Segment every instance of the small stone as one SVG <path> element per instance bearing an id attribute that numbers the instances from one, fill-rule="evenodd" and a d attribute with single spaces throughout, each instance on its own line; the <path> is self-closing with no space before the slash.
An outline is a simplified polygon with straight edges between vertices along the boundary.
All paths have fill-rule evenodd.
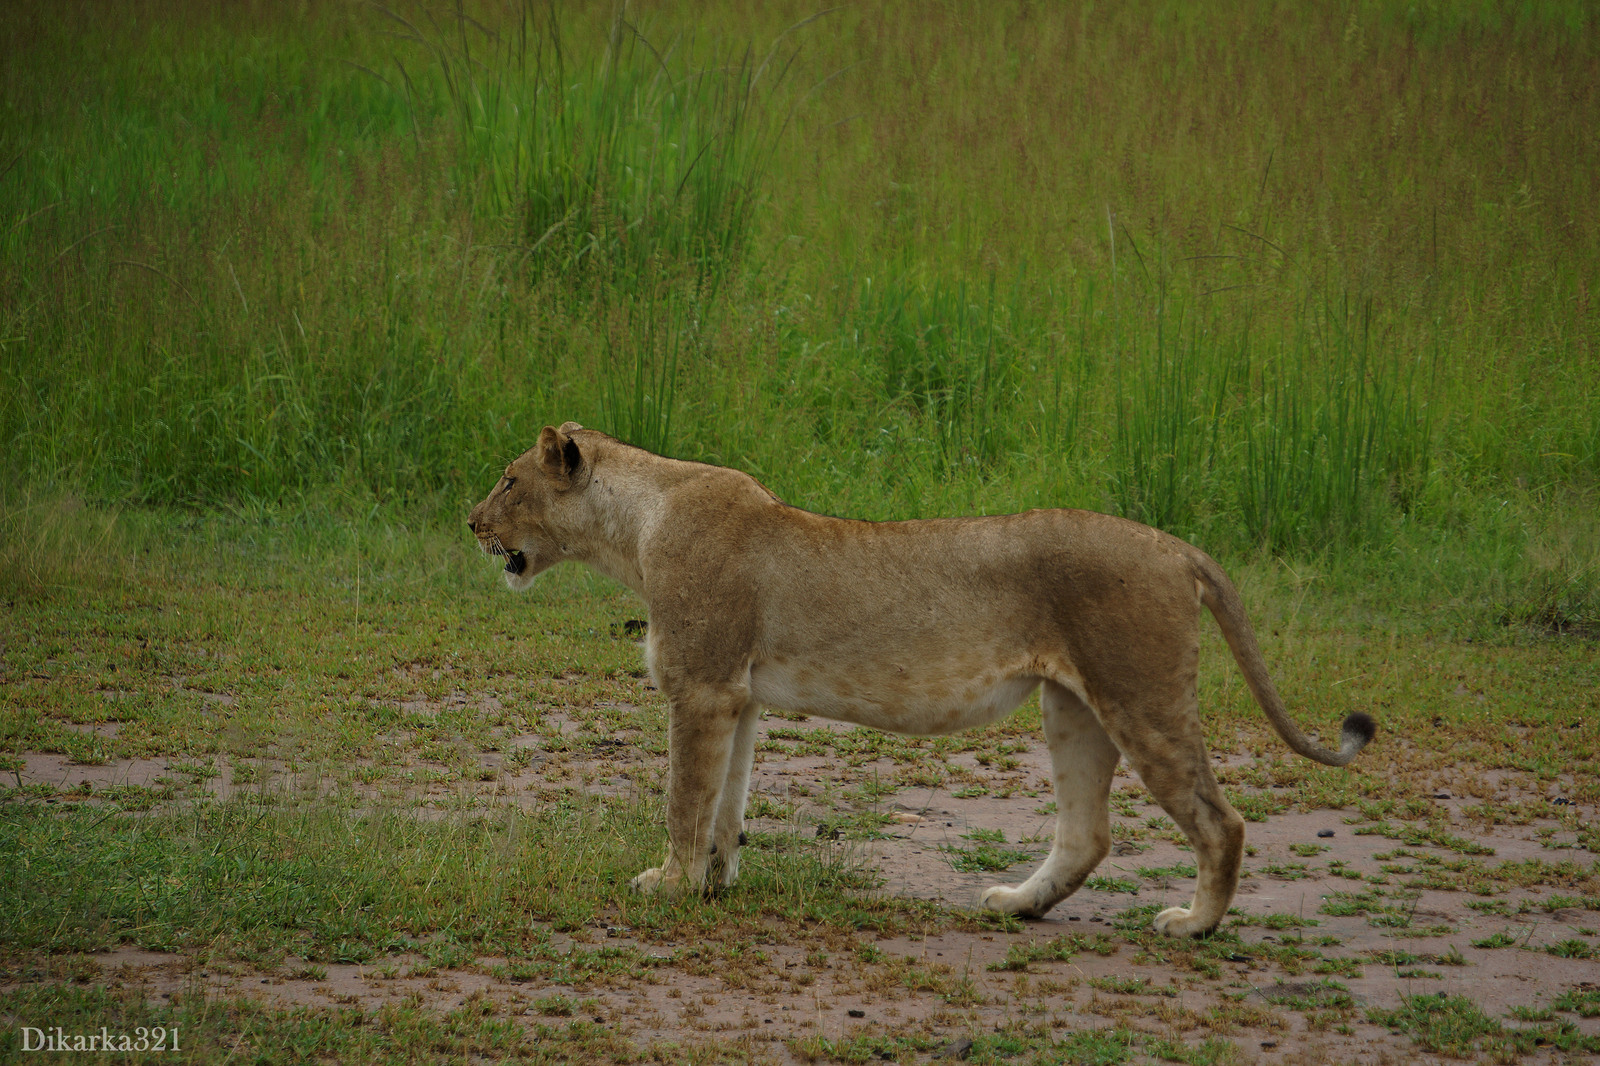
<path id="1" fill-rule="evenodd" d="M 1317 832 L 1317 836 L 1320 838 L 1331 838 L 1335 836 L 1335 831 L 1331 829 L 1322 829 Z"/>
<path id="2" fill-rule="evenodd" d="M 973 1040 L 964 1038 L 959 1040 L 953 1041 L 938 1052 L 936 1058 L 960 1059 L 964 1060 L 969 1056 L 973 1046 Z"/>
<path id="3" fill-rule="evenodd" d="M 850 1017 L 855 1018 L 865 1018 L 865 1011 L 858 1009 L 849 1009 L 847 1012 Z"/>

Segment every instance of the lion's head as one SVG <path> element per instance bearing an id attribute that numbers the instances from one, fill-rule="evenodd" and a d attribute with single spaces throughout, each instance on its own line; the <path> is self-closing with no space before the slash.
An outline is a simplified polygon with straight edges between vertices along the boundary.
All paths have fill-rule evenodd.
<path id="1" fill-rule="evenodd" d="M 506 583 L 515 591 L 529 587 L 536 575 L 571 554 L 559 533 L 561 515 L 571 496 L 585 484 L 585 458 L 572 434 L 583 429 L 577 422 L 566 422 L 558 429 L 545 426 L 536 445 L 512 462 L 487 497 L 472 509 L 467 522 L 484 552 L 505 558 Z"/>

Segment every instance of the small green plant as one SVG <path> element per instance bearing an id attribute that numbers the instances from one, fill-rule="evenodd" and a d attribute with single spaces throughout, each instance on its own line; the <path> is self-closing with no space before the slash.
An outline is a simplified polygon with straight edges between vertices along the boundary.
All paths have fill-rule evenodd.
<path id="1" fill-rule="evenodd" d="M 579 1008 L 579 1004 L 574 1000 L 564 995 L 557 994 L 533 999 L 533 1009 L 542 1015 L 552 1017 L 571 1017 Z"/>
<path id="2" fill-rule="evenodd" d="M 1271 877 L 1281 880 L 1299 880 L 1310 876 L 1304 863 L 1286 863 L 1272 862 L 1262 866 L 1262 872 Z"/>
<path id="3" fill-rule="evenodd" d="M 102 737 L 96 734 L 82 734 L 74 733 L 66 737 L 61 746 L 73 764 L 96 766 L 106 764 L 113 756 L 111 745 Z"/>
<path id="4" fill-rule="evenodd" d="M 1514 1006 L 1508 1012 L 1509 1016 L 1519 1021 L 1533 1023 L 1555 1021 L 1555 1014 L 1549 1007 L 1536 1007 Z"/>
<path id="5" fill-rule="evenodd" d="M 1596 957 L 1596 950 L 1585 941 L 1577 938 L 1569 938 L 1564 940 L 1546 945 L 1544 949 L 1546 953 L 1560 958 L 1579 959 L 1587 959 Z"/>
<path id="6" fill-rule="evenodd" d="M 1321 912 L 1330 916 L 1343 917 L 1362 915 L 1384 906 L 1381 895 L 1377 890 L 1359 893 L 1339 892 L 1330 893 L 1324 900 L 1320 908 Z"/>
<path id="7" fill-rule="evenodd" d="M 1337 981 L 1325 979 L 1319 982 L 1266 986 L 1261 989 L 1261 994 L 1269 1003 L 1302 1011 L 1347 1010 L 1354 1006 L 1355 1000 L 1346 986 Z"/>
<path id="8" fill-rule="evenodd" d="M 960 847 L 949 845 L 941 845 L 940 850 L 953 857 L 948 860 L 955 869 L 965 872 L 999 871 L 1033 858 L 1033 852 L 1001 846 L 1005 843 L 1004 832 L 997 830 L 975 829 L 965 835 L 965 839 L 974 842 L 972 847 Z"/>
<path id="9" fill-rule="evenodd" d="M 1296 929 L 1320 925 L 1318 920 L 1295 914 L 1284 913 L 1248 914 L 1233 909 L 1229 912 L 1235 926 L 1257 926 L 1274 930 Z"/>
<path id="10" fill-rule="evenodd" d="M 1149 1054 L 1162 1061 L 1184 1063 L 1194 1066 L 1221 1066 L 1238 1061 L 1241 1049 L 1234 1042 L 1213 1035 L 1192 1046 L 1176 1039 L 1152 1038 L 1146 1040 L 1145 1049 Z"/>
<path id="11" fill-rule="evenodd" d="M 1120 995 L 1149 995 L 1173 996 L 1177 993 L 1171 988 L 1154 986 L 1147 978 L 1140 977 L 1136 978 L 1132 977 L 1123 978 L 1106 976 L 1089 978 L 1088 984 L 1097 990 Z"/>
<path id="12" fill-rule="evenodd" d="M 1170 866 L 1155 868 L 1142 867 L 1137 871 L 1139 876 L 1144 879 L 1154 881 L 1164 881 L 1176 878 L 1192 878 L 1197 876 L 1197 867 L 1193 864 L 1181 863 Z"/>
<path id="13" fill-rule="evenodd" d="M 1574 988 L 1562 993 L 1552 1004 L 1553 1009 L 1565 1012 L 1575 1013 L 1585 1018 L 1600 1017 L 1600 989 L 1588 988 Z"/>
<path id="14" fill-rule="evenodd" d="M 1134 1046 L 1140 1037 L 1132 1030 L 1120 1026 L 1107 1029 L 1083 1029 L 1071 1033 L 1052 1047 L 1052 1053 L 1061 1056 L 1061 1061 L 1086 1064 L 1086 1066 L 1120 1066 L 1132 1058 Z"/>
<path id="15" fill-rule="evenodd" d="M 1044 961 L 1069 962 L 1083 949 L 1082 939 L 1069 934 L 1046 941 L 1013 942 L 1008 948 L 1005 960 L 989 964 L 988 970 L 998 972 L 1025 972 L 1032 963 Z"/>

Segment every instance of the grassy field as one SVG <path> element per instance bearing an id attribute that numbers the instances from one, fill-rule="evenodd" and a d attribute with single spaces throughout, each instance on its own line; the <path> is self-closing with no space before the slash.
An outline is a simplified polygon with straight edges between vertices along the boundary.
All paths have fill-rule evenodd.
<path id="1" fill-rule="evenodd" d="M 1600 766 L 1600 206 L 1600 37 L 1585 3 L 875 4 L 719 3 L 543 6 L 9 3 L 0 28 L 0 776 L 0 1012 L 190 1027 L 199 1061 L 245 1046 L 270 1054 L 405 1058 L 407 1046 L 498 1057 L 662 1055 L 552 1008 L 526 1027 L 488 1009 L 387 1016 L 376 1028 L 334 1008 L 297 1012 L 191 996 L 148 1004 L 73 972 L 80 953 L 135 946 L 235 970 L 338 965 L 495 966 L 575 987 L 657 967 L 690 975 L 747 939 L 1017 933 L 961 911 L 864 891 L 875 875 L 801 832 L 757 851 L 746 890 L 717 900 L 645 905 L 623 890 L 659 837 L 660 780 L 597 792 L 589 763 L 619 731 L 646 762 L 665 752 L 664 714 L 625 626 L 642 608 L 602 578 L 562 572 L 511 598 L 462 535 L 465 512 L 544 425 L 573 419 L 669 454 L 742 467 L 795 505 L 873 519 L 1078 505 L 1146 520 L 1206 547 L 1238 577 L 1289 705 L 1325 733 L 1351 709 L 1377 713 L 1387 738 L 1348 773 L 1286 761 L 1211 637 L 1201 689 L 1213 749 L 1246 759 L 1227 782 L 1272 810 L 1341 808 L 1443 834 L 1423 803 L 1447 781 L 1503 824 L 1527 813 L 1499 792 L 1504 782 L 1582 807 L 1541 810 L 1583 860 L 1546 884 L 1592 880 Z M 887 737 L 835 741 L 828 755 L 897 774 L 844 806 L 859 831 L 897 788 L 958 786 L 1037 734 L 1033 711 L 952 746 Z M 23 773 L 35 755 L 87 769 L 161 762 L 148 780 L 56 786 Z M 904 1032 L 882 1047 L 796 1038 L 787 1055 L 848 1061 L 932 1051 Z M 599 922 L 666 947 L 576 956 L 551 941 Z M 1084 1056 L 1178 1055 L 1119 1028 Z M 1489 1021 L 1449 1046 L 1508 1056 L 1520 1046 Z M 534 806 L 506 804 L 495 784 L 538 766 Z M 1373 1023 L 1413 1034 L 1436 1031 L 1421 1007 Z M 975 1060 L 1023 1053 L 984 1036 Z M 937 993 L 956 1008 L 967 993 L 947 974 Z M 1224 1053 L 1190 1039 L 1191 1061 Z"/>

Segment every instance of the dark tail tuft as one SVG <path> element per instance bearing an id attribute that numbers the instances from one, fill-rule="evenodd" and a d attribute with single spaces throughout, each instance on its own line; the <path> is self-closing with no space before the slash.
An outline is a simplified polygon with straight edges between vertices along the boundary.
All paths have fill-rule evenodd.
<path id="1" fill-rule="evenodd" d="M 1377 724 L 1371 716 L 1363 712 L 1354 712 L 1347 716 L 1341 727 L 1341 746 L 1346 749 L 1353 747 L 1357 750 L 1365 746 L 1376 736 Z"/>

